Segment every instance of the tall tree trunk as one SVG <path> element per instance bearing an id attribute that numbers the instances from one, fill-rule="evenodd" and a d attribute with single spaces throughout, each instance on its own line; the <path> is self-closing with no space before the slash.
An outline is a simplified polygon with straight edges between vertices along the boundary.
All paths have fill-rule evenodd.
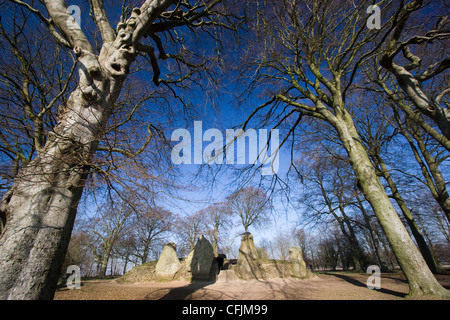
<path id="1" fill-rule="evenodd" d="M 137 42 L 146 32 L 155 19 L 174 2 L 170 0 L 147 1 L 139 8 L 134 8 L 127 22 L 118 24 L 117 35 L 109 24 L 100 2 L 93 2 L 96 22 L 103 40 L 102 49 L 97 57 L 89 41 L 80 28 L 69 28 L 67 21 L 72 19 L 63 0 L 44 0 L 44 4 L 53 21 L 64 36 L 58 35 L 77 54 L 79 66 L 79 80 L 77 88 L 72 92 L 65 106 L 65 110 L 53 131 L 49 133 L 45 146 L 31 162 L 22 169 L 15 179 L 12 189 L 3 200 L 0 209 L 2 217 L 6 216 L 6 227 L 0 239 L 0 299 L 52 299 L 68 245 L 78 205 L 91 165 L 92 159 L 121 89 L 124 80 L 128 74 L 130 65 L 135 59 Z"/>
<path id="2" fill-rule="evenodd" d="M 127 271 L 127 267 L 129 259 L 129 258 L 128 254 L 125 258 L 125 261 L 122 274 L 123 276 Z"/>
<path id="3" fill-rule="evenodd" d="M 342 218 L 338 217 L 333 211 L 332 213 L 335 217 L 335 218 L 338 223 L 343 234 L 349 243 L 350 250 L 355 272 L 363 272 L 363 264 L 361 260 L 361 255 L 362 251 L 354 233 L 353 226 L 351 226 L 350 222 L 344 211 L 340 205 L 340 211 L 343 217 Z M 347 230 L 345 226 L 349 229 Z"/>
<path id="4" fill-rule="evenodd" d="M 378 155 L 375 156 L 376 164 L 380 167 L 380 171 L 382 175 L 386 180 L 392 192 L 393 197 L 397 203 L 401 210 L 405 219 L 420 250 L 428 266 L 433 273 L 440 272 L 440 268 L 435 259 L 422 234 L 419 227 L 416 223 L 412 214 L 403 199 L 399 191 L 382 158 Z"/>
<path id="5" fill-rule="evenodd" d="M 369 232 L 371 241 L 373 244 L 374 250 L 377 260 L 382 272 L 383 270 L 383 273 L 386 265 L 387 265 L 381 258 L 378 238 L 376 233 L 372 227 L 370 221 L 370 219 L 362 203 L 358 194 L 357 193 L 356 198 L 358 203 L 357 205 L 359 208 L 363 216 L 367 226 L 367 228 Z"/>
<path id="6" fill-rule="evenodd" d="M 105 277 L 106 275 L 108 263 L 111 257 L 112 248 L 113 246 L 114 240 L 107 240 L 106 246 L 105 247 L 105 251 L 103 255 L 102 256 L 100 272 L 99 276 Z M 111 271 L 112 273 L 112 268 Z"/>
<path id="7" fill-rule="evenodd" d="M 143 249 L 143 253 L 141 257 L 142 264 L 146 263 L 148 259 L 148 254 L 150 242 L 148 241 L 146 241 L 146 242 Z"/>
<path id="8" fill-rule="evenodd" d="M 65 111 L 56 127 L 49 133 L 47 141 L 43 149 L 17 176 L 11 191 L 3 201 L 1 209 L 7 216 L 6 227 L 0 239 L 0 299 L 52 299 L 68 245 L 78 205 L 90 168 L 91 161 L 97 145 L 121 86 L 121 81 L 96 74 L 95 78 L 87 75 L 88 71 L 81 68 L 80 84 L 70 96 L 65 107 Z"/>
<path id="9" fill-rule="evenodd" d="M 336 118 L 334 125 L 347 152 L 352 166 L 359 183 L 359 187 L 370 204 L 382 227 L 398 261 L 408 281 L 410 289 L 409 296 L 428 294 L 447 297 L 450 297 L 450 292 L 443 288 L 437 281 L 428 267 L 422 256 L 412 240 L 393 207 L 381 183 L 374 170 L 367 153 L 362 144 L 353 121 L 350 115 L 344 108 L 337 109 Z"/>

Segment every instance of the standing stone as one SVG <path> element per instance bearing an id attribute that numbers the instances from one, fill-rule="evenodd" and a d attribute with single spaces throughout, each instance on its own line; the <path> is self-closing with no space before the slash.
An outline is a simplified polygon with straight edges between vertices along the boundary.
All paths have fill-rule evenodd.
<path id="1" fill-rule="evenodd" d="M 306 264 L 303 258 L 301 249 L 297 247 L 293 247 L 289 249 L 289 257 L 290 261 L 292 264 L 293 271 L 293 275 L 298 277 L 301 278 L 305 278 L 309 276 L 308 271 L 306 265 Z"/>
<path id="2" fill-rule="evenodd" d="M 177 256 L 176 249 L 176 245 L 173 243 L 169 243 L 165 245 L 165 246 L 160 256 L 155 268 L 155 273 L 158 278 L 167 279 L 171 280 L 175 278 L 181 267 L 181 265 Z"/>
<path id="3" fill-rule="evenodd" d="M 202 236 L 200 236 L 194 248 L 191 262 L 190 267 L 192 275 L 192 280 L 215 280 L 211 278 L 213 277 L 212 270 L 213 262 L 215 262 L 214 253 L 213 247 L 207 239 Z"/>
<path id="4" fill-rule="evenodd" d="M 254 243 L 252 234 L 247 232 L 243 234 L 241 241 L 237 263 L 237 270 L 241 277 L 246 280 L 255 279 L 260 279 L 264 278 L 262 269 L 257 253 L 256 247 Z"/>
<path id="5" fill-rule="evenodd" d="M 185 260 L 186 271 L 191 272 L 191 267 L 194 251 L 195 250 L 191 250 Z"/>

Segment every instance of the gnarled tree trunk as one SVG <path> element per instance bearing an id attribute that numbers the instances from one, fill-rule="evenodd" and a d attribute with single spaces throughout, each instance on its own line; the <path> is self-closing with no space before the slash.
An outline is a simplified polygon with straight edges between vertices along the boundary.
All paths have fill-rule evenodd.
<path id="1" fill-rule="evenodd" d="M 91 160 L 108 117 L 117 94 L 113 96 L 110 94 L 112 80 L 102 81 L 110 84 L 100 88 L 103 98 L 96 102 L 88 101 L 80 88 L 76 89 L 71 95 L 67 104 L 65 114 L 57 127 L 49 134 L 49 138 L 44 148 L 20 173 L 15 180 L 12 190 L 4 201 L 3 208 L 8 218 L 5 230 L 0 239 L 0 267 L 2 275 L 0 279 L 0 299 L 31 299 L 35 298 L 44 299 L 52 298 L 71 234 L 78 202 L 82 194 L 85 180 L 89 173 Z"/>
<path id="2" fill-rule="evenodd" d="M 93 1 L 96 20 L 104 42 L 101 53 L 97 56 L 80 28 L 69 28 L 67 22 L 71 19 L 63 0 L 48 0 L 44 2 L 48 11 L 54 22 L 63 35 L 64 39 L 77 55 L 79 64 L 79 85 L 71 94 L 58 124 L 49 135 L 45 146 L 31 162 L 23 168 L 15 179 L 12 189 L 3 200 L 1 211 L 7 219 L 5 229 L 0 239 L 0 299 L 52 299 L 54 294 L 70 238 L 79 200 L 91 167 L 91 161 L 119 93 L 130 66 L 136 55 L 137 40 L 145 33 L 151 23 L 173 2 L 168 0 L 146 1 L 139 9 L 135 9 L 126 23 L 119 24 L 117 36 L 108 24 L 104 11 L 101 11 L 102 1 Z"/>

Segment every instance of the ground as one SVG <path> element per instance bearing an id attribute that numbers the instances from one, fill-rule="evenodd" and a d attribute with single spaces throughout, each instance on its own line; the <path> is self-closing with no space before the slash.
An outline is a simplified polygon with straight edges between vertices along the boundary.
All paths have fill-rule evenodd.
<path id="1" fill-rule="evenodd" d="M 310 279 L 304 280 L 292 278 L 282 278 L 266 280 L 253 280 L 249 281 L 237 280 L 216 283 L 177 281 L 167 282 L 126 283 L 121 285 L 114 280 L 83 281 L 80 289 L 69 290 L 64 286 L 58 289 L 55 295 L 56 300 L 101 300 L 105 299 L 112 300 L 168 300 L 172 299 L 185 300 L 268 300 L 333 300 L 337 299 L 348 300 L 382 300 L 403 299 L 408 292 L 408 285 L 402 273 L 387 273 L 381 275 L 381 290 L 369 290 L 366 285 L 369 274 L 360 274 L 348 272 L 327 272 L 318 274 L 318 276 Z M 443 286 L 450 290 L 450 275 L 437 275 L 436 277 Z"/>

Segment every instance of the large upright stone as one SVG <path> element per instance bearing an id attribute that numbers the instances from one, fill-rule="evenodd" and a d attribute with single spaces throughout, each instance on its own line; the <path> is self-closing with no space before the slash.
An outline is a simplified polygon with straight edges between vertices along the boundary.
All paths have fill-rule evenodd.
<path id="1" fill-rule="evenodd" d="M 215 261 L 214 256 L 214 251 L 212 246 L 208 240 L 202 236 L 200 236 L 193 250 L 192 259 L 190 263 L 190 267 L 192 275 L 192 280 L 213 280 L 214 274 L 213 266 Z"/>
<path id="2" fill-rule="evenodd" d="M 173 243 L 169 243 L 165 245 L 165 246 L 160 256 L 155 268 L 155 273 L 158 278 L 167 279 L 171 280 L 176 276 L 180 269 L 181 265 L 176 252 L 176 245 Z"/>
<path id="3" fill-rule="evenodd" d="M 185 265 L 186 271 L 191 272 L 191 266 L 194 253 L 194 250 L 191 250 L 187 256 L 185 260 Z"/>
<path id="4" fill-rule="evenodd" d="M 309 274 L 307 269 L 306 264 L 303 258 L 301 249 L 297 247 L 293 247 L 289 249 L 289 257 L 290 261 L 292 264 L 293 271 L 293 275 L 298 277 L 300 278 L 304 278 L 308 277 Z"/>
<path id="5" fill-rule="evenodd" d="M 237 265 L 237 271 L 243 279 L 247 280 L 254 279 L 260 279 L 264 278 L 263 270 L 260 263 L 257 253 L 256 247 L 254 243 L 252 234 L 247 232 L 242 235 L 241 243 L 238 256 Z"/>

